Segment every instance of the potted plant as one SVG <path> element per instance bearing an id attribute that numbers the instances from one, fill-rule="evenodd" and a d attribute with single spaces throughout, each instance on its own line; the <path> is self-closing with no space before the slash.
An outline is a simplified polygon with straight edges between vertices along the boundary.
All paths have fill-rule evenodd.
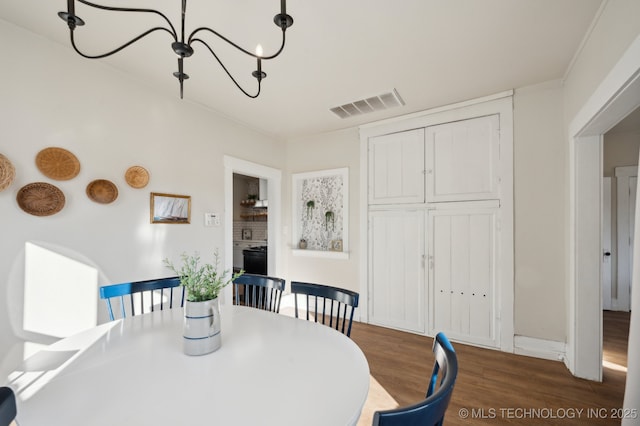
<path id="1" fill-rule="evenodd" d="M 328 230 L 329 224 L 331 225 L 331 229 L 334 230 L 335 228 L 335 216 L 333 211 L 330 210 L 325 212 L 325 230 Z"/>
<path id="2" fill-rule="evenodd" d="M 313 210 L 315 207 L 315 201 L 313 200 L 309 200 L 306 204 L 306 211 L 307 219 L 310 219 L 312 215 L 313 211 Z"/>
<path id="3" fill-rule="evenodd" d="M 190 255 L 186 253 L 181 254 L 182 266 L 176 267 L 168 258 L 164 258 L 164 264 L 179 276 L 181 285 L 185 287 L 187 293 L 184 311 L 185 315 L 183 326 L 183 344 L 184 352 L 189 355 L 201 355 L 215 351 L 221 346 L 221 328 L 218 297 L 222 289 L 244 272 L 231 274 L 227 271 L 219 272 L 219 255 L 217 249 L 214 253 L 214 263 L 202 263 L 199 254 Z"/>

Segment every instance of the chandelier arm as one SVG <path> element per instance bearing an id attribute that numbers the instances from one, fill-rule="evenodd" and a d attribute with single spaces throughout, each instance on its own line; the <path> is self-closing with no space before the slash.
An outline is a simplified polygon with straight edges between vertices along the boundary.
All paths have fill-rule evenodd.
<path id="1" fill-rule="evenodd" d="M 268 56 L 262 55 L 258 55 L 241 47 L 213 29 L 206 27 L 199 27 L 193 31 L 190 35 L 188 40 L 188 44 L 191 45 L 195 41 L 199 41 L 206 45 L 201 39 L 193 38 L 197 33 L 203 31 L 209 32 L 213 34 L 237 49 L 251 57 L 258 58 L 266 60 L 272 59 L 278 56 L 283 50 L 285 46 L 285 29 L 282 30 L 282 42 L 280 47 L 275 54 Z M 213 52 L 213 51 L 209 48 Z"/>
<path id="2" fill-rule="evenodd" d="M 275 54 L 268 56 L 262 55 L 261 54 L 260 59 L 269 60 L 274 58 L 280 55 L 283 50 L 285 46 L 286 38 L 286 33 L 284 29 L 282 32 L 282 42 L 280 47 L 276 52 Z M 254 55 L 252 55 L 256 57 L 258 56 Z"/>
<path id="3" fill-rule="evenodd" d="M 256 98 L 259 96 L 261 88 L 261 81 L 262 80 L 258 79 L 258 92 L 254 95 L 249 94 L 244 88 L 243 89 L 228 70 L 221 60 L 206 42 L 198 38 L 190 39 L 189 44 L 195 42 L 199 42 L 205 46 L 210 52 L 214 57 L 226 73 L 231 80 L 232 80 L 239 90 L 243 92 L 247 97 L 252 98 Z M 252 57 L 256 55 L 251 54 Z"/>
<path id="4" fill-rule="evenodd" d="M 150 13 L 158 15 L 164 19 L 172 30 L 170 32 L 177 41 L 178 35 L 172 23 L 168 18 L 168 17 L 159 11 L 153 9 L 135 8 L 128 8 L 108 6 L 101 5 L 90 2 L 86 0 L 77 0 L 78 2 L 94 8 L 110 11 L 132 12 L 145 13 Z"/>
<path id="5" fill-rule="evenodd" d="M 120 51 L 138 41 L 144 37 L 156 31 L 165 31 L 174 36 L 167 28 L 161 27 L 156 27 L 148 30 L 136 37 L 115 49 L 106 53 L 97 55 L 88 55 L 82 52 L 78 48 L 75 43 L 74 32 L 72 29 L 70 32 L 70 38 L 72 46 L 77 53 L 81 56 L 88 59 L 99 59 L 107 57 L 112 55 Z"/>

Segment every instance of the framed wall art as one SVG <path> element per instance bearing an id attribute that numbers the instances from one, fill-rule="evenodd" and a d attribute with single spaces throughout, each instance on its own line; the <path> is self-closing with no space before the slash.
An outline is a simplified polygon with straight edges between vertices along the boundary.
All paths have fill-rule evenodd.
<path id="1" fill-rule="evenodd" d="M 191 202 L 191 196 L 157 193 L 151 193 L 150 198 L 150 217 L 151 223 L 190 224 Z"/>
<path id="2" fill-rule="evenodd" d="M 292 175 L 293 224 L 292 245 L 294 255 L 340 258 L 348 258 L 348 168 L 339 168 L 314 172 L 298 173 Z"/>

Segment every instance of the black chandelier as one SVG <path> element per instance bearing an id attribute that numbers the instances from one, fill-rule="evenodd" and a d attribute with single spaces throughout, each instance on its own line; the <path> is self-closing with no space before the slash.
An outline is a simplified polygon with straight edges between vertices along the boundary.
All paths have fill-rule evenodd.
<path id="1" fill-rule="evenodd" d="M 190 77 L 185 73 L 183 64 L 184 58 L 189 57 L 194 53 L 192 45 L 198 42 L 206 47 L 238 88 L 247 96 L 251 98 L 256 98 L 260 95 L 261 82 L 266 76 L 261 67 L 261 61 L 276 58 L 283 51 L 285 44 L 285 30 L 293 24 L 293 18 L 286 13 L 286 0 L 281 0 L 281 12 L 273 17 L 273 22 L 282 29 L 282 44 L 275 54 L 264 56 L 259 45 L 255 53 L 246 50 L 211 28 L 203 27 L 196 28 L 185 40 L 185 17 L 187 0 L 182 0 L 180 36 L 176 31 L 175 27 L 165 15 L 157 10 L 149 9 L 116 7 L 99 5 L 85 0 L 76 0 L 80 3 L 93 8 L 110 11 L 125 12 L 146 13 L 158 15 L 166 21 L 168 27 L 160 26 L 154 27 L 116 48 L 106 53 L 95 55 L 89 55 L 80 51 L 76 45 L 74 35 L 75 27 L 85 25 L 83 20 L 75 14 L 75 0 L 67 0 L 68 11 L 58 13 L 59 17 L 67 22 L 70 32 L 70 42 L 75 51 L 83 57 L 90 59 L 98 59 L 110 56 L 122 50 L 155 31 L 165 31 L 173 37 L 172 49 L 178 56 L 178 71 L 172 74 L 179 80 L 180 88 L 180 98 L 183 99 L 183 82 Z M 196 35 L 203 32 L 208 32 L 216 36 L 245 54 L 257 59 L 257 70 L 253 71 L 252 75 L 257 81 L 257 92 L 253 95 L 242 88 L 210 46 Z"/>

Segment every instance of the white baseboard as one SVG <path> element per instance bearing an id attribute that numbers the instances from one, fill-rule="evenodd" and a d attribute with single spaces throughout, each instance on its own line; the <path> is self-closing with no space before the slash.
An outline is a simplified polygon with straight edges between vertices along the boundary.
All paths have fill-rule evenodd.
<path id="1" fill-rule="evenodd" d="M 545 359 L 560 361 L 564 361 L 566 357 L 566 343 L 564 342 L 554 341 L 517 335 L 514 338 L 514 353 L 524 355 Z"/>

